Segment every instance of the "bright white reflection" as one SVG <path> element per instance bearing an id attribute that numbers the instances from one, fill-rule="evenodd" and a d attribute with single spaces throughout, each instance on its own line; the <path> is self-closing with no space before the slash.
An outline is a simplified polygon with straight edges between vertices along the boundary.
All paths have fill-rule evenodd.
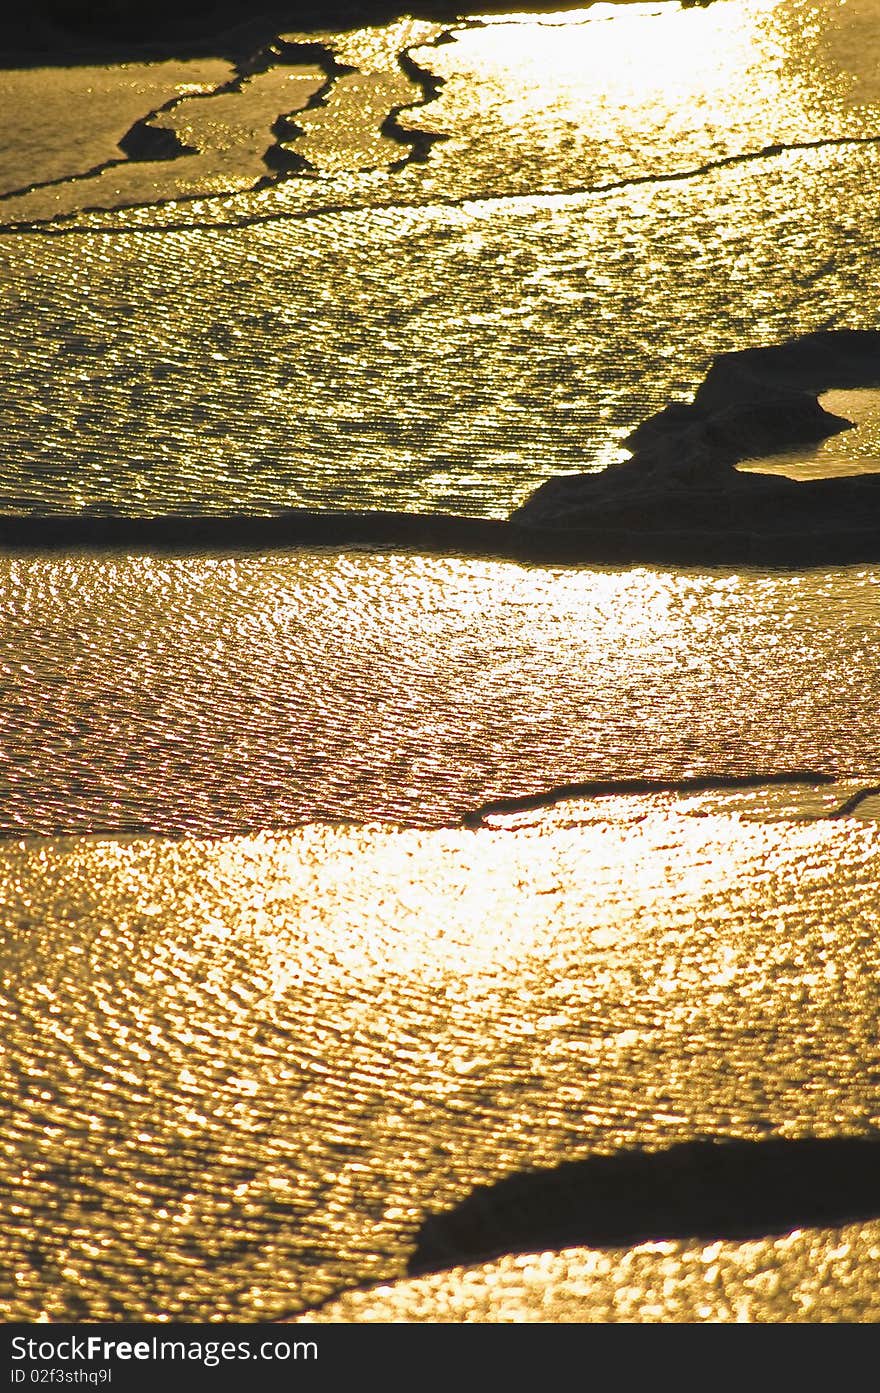
<path id="1" fill-rule="evenodd" d="M 7 1319 L 117 1318 L 244 1319 L 308 1308 L 342 1287 L 401 1276 L 421 1213 L 452 1204 L 477 1182 L 600 1148 L 666 1144 L 702 1135 L 834 1135 L 876 1127 L 877 838 L 868 826 L 840 821 L 753 823 L 688 799 L 691 816 L 660 800 L 598 800 L 575 827 L 543 816 L 516 830 L 414 832 L 331 826 L 225 841 L 64 841 L 6 844 L 0 856 L 0 897 L 7 908 L 9 970 L 0 988 L 6 1047 L 0 1087 L 14 1104 L 0 1143 L 0 1184 L 17 1197 L 16 1224 L 0 1232 L 0 1266 L 24 1274 L 0 1301 Z M 590 1311 L 644 1288 L 643 1275 L 623 1267 L 586 1298 Z M 853 1309 L 870 1310 L 865 1290 L 855 1290 Z"/>
<path id="2" fill-rule="evenodd" d="M 786 1237 L 743 1243 L 645 1243 L 625 1252 L 592 1251 L 582 1248 L 513 1257 L 351 1294 L 303 1318 L 301 1323 L 410 1322 L 425 1321 L 502 1323 L 876 1321 L 880 1316 L 880 1224 L 875 1222 L 838 1229 L 797 1231 Z"/>
<path id="3" fill-rule="evenodd" d="M 662 102 L 666 135 L 673 135 L 677 124 L 693 125 L 695 113 L 704 108 L 706 118 L 735 111 L 736 100 L 758 100 L 772 110 L 782 100 L 781 71 L 784 51 L 767 20 L 781 0 L 751 0 L 747 5 L 719 4 L 703 9 L 680 9 L 665 5 L 597 5 L 585 11 L 565 12 L 536 21 L 534 16 L 499 21 L 486 16 L 484 38 L 477 30 L 472 41 L 479 50 L 483 73 L 490 86 L 506 89 L 511 119 L 524 109 L 547 106 L 547 72 L 552 71 L 556 90 L 555 115 L 565 108 L 589 114 L 594 139 L 609 138 L 623 126 L 642 122 L 647 111 Z"/>

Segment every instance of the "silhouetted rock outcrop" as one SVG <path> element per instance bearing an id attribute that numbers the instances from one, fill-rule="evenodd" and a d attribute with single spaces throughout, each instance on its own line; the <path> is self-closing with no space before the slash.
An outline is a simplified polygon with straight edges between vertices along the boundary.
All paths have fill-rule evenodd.
<path id="1" fill-rule="evenodd" d="M 411 1275 L 482 1261 L 508 1253 L 524 1253 L 578 1246 L 623 1247 L 650 1240 L 698 1238 L 742 1240 L 785 1233 L 800 1227 L 835 1227 L 880 1216 L 880 1139 L 857 1137 L 829 1139 L 710 1140 L 689 1142 L 660 1151 L 628 1150 L 561 1164 L 554 1169 L 514 1174 L 491 1185 L 477 1187 L 455 1208 L 426 1218 L 407 1268 Z"/>
<path id="2" fill-rule="evenodd" d="M 629 437 L 633 458 L 596 473 L 548 479 L 508 521 L 442 514 L 292 510 L 265 517 L 132 517 L 79 515 L 0 515 L 0 550 L 137 547 L 182 552 L 204 549 L 354 545 L 560 564 L 584 562 L 804 566 L 880 560 L 880 473 L 798 481 L 782 476 L 741 472 L 734 466 L 743 459 L 824 438 L 852 424 L 824 410 L 816 398 L 825 389 L 880 385 L 880 332 L 841 331 L 812 334 L 782 345 L 722 355 L 715 360 L 691 403 L 673 403 L 641 424 Z"/>
<path id="3" fill-rule="evenodd" d="M 512 522 L 523 529 L 607 529 L 649 534 L 693 533 L 800 534 L 876 530 L 880 524 L 880 477 L 863 475 L 800 482 L 782 477 L 739 472 L 737 462 L 820 440 L 853 424 L 824 410 L 817 398 L 826 389 L 872 386 L 880 383 L 880 333 L 869 331 L 825 331 L 780 344 L 717 356 L 690 404 L 674 402 L 638 426 L 624 442 L 634 451 L 631 458 L 597 473 L 548 479 L 513 515 Z"/>

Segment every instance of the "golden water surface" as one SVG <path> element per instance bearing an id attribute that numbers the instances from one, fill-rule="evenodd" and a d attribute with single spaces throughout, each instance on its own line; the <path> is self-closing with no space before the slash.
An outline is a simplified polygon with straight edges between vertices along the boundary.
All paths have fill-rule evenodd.
<path id="1" fill-rule="evenodd" d="M 682 808 L 671 799 L 610 801 L 508 830 L 430 832 L 312 827 L 296 835 L 185 842 L 86 840 L 9 843 L 0 855 L 6 926 L 3 947 L 8 1115 L 1 1152 L 12 1222 L 4 1228 L 5 1314 L 23 1317 L 257 1318 L 292 1312 L 349 1285 L 401 1276 L 422 1215 L 458 1200 L 477 1181 L 590 1151 L 641 1143 L 656 1146 L 702 1134 L 748 1137 L 865 1132 L 877 1127 L 877 836 L 874 822 L 750 820 L 693 799 Z M 856 1231 L 858 1250 L 875 1254 L 859 1275 L 845 1268 L 847 1309 L 871 1310 L 879 1235 L 877 1223 Z M 631 1262 L 603 1269 L 598 1309 L 635 1280 L 651 1291 L 657 1264 L 634 1274 Z M 747 1304 L 756 1264 L 725 1247 L 725 1282 Z M 672 1303 L 681 1299 L 691 1258 L 667 1258 Z M 813 1314 L 838 1315 L 844 1293 L 832 1284 Z M 827 1254 L 840 1240 L 815 1236 L 816 1250 Z M 768 1244 L 758 1270 L 773 1269 L 775 1248 Z M 794 1259 L 782 1284 L 803 1275 Z"/>
<path id="2" fill-rule="evenodd" d="M 877 567 L 757 572 L 541 567 L 353 551 L 156 557 L 61 553 L 0 557 L 0 991 L 2 1002 L 0 1315 L 10 1319 L 257 1319 L 302 1313 L 340 1320 L 877 1319 L 878 1221 L 756 1240 L 527 1255 L 412 1282 L 401 1281 L 423 1216 L 458 1202 L 476 1182 L 594 1152 L 692 1138 L 876 1134 L 878 1107 L 878 798 L 841 820 L 827 817 L 856 788 L 880 785 Z M 287 48 L 247 81 L 217 58 L 3 73 L 0 175 L 0 513 L 261 513 L 296 505 L 505 515 L 546 478 L 618 460 L 626 433 L 658 407 L 694 392 L 714 354 L 826 327 L 877 328 L 878 0 L 719 0 L 708 6 L 657 2 L 439 24 L 406 21 L 323 37 L 324 60 Z M 467 832 L 461 817 L 486 800 L 579 780 L 791 772 L 805 767 L 839 777 L 835 785 L 691 798 L 602 799 Z M 850 406 L 862 429 L 823 445 L 818 469 L 869 467 L 877 452 L 876 404 Z M 117 141 L 140 120 L 195 150 L 164 161 L 124 156 Z M 309 163 L 280 177 L 264 152 L 278 142 Z"/>

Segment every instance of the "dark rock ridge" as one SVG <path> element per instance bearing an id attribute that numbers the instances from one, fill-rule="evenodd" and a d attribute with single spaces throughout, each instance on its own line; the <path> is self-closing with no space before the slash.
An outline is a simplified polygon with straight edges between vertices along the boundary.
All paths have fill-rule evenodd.
<path id="1" fill-rule="evenodd" d="M 407 1269 L 411 1276 L 486 1261 L 504 1254 L 557 1250 L 569 1247 L 627 1247 L 644 1241 L 677 1239 L 746 1240 L 786 1233 L 800 1227 L 834 1227 L 880 1217 L 880 1140 L 870 1137 L 746 1140 L 711 1139 L 679 1144 L 660 1151 L 630 1150 L 564 1163 L 553 1169 L 513 1174 L 493 1184 L 477 1187 L 454 1209 L 427 1217 L 421 1228 Z"/>
<path id="2" fill-rule="evenodd" d="M 554 806 L 566 801 L 615 796 L 649 795 L 665 792 L 681 794 L 756 788 L 771 785 L 822 785 L 835 782 L 835 776 L 826 772 L 801 769 L 789 771 L 756 773 L 743 775 L 699 775 L 675 779 L 649 778 L 628 778 L 584 781 L 561 784 L 540 791 L 494 799 L 466 812 L 462 818 L 462 826 L 478 829 L 489 816 L 507 815 Z M 879 790 L 873 789 L 854 794 L 833 816 L 844 816 L 866 798 Z"/>
<path id="3" fill-rule="evenodd" d="M 177 552 L 328 546 L 386 548 L 550 564 L 588 563 L 798 567 L 880 561 L 880 473 L 802 480 L 737 471 L 737 462 L 798 444 L 816 442 L 852 424 L 823 410 L 816 397 L 825 390 L 880 385 L 880 332 L 845 330 L 810 334 L 784 344 L 721 355 L 714 362 L 691 403 L 673 403 L 637 427 L 628 438 L 633 457 L 598 473 L 548 479 L 507 521 L 448 514 L 293 509 L 267 516 L 157 516 L 0 514 L 0 550 L 133 548 Z"/>
<path id="4" fill-rule="evenodd" d="M 851 816 L 863 802 L 880 796 L 880 785 L 872 785 L 856 791 L 839 806 L 827 815 L 829 819 L 838 819 Z"/>
<path id="5" fill-rule="evenodd" d="M 77 514 L 0 513 L 0 551 L 60 550 L 79 549 L 98 551 L 121 549 L 178 554 L 212 551 L 243 551 L 322 547 L 352 547 L 419 551 L 429 554 L 505 557 L 510 555 L 511 530 L 505 521 L 443 514 L 416 514 L 399 512 L 292 509 L 269 515 L 191 515 L 125 516 L 82 512 Z"/>
<path id="6" fill-rule="evenodd" d="M 85 512 L 76 514 L 0 513 L 0 553 L 29 553 L 34 550 L 106 552 L 110 550 L 183 555 L 218 551 L 230 553 L 322 547 L 406 551 L 427 555 L 449 555 L 548 565 L 609 563 L 613 564 L 800 567 L 880 561 L 880 528 L 875 520 L 880 503 L 880 476 L 849 481 L 814 481 L 838 491 L 843 482 L 851 483 L 854 496 L 864 487 L 864 508 L 851 507 L 843 527 L 820 530 L 810 485 L 787 484 L 807 491 L 806 524 L 798 527 L 794 512 L 758 532 L 751 524 L 754 514 L 744 509 L 725 531 L 717 526 L 717 501 L 707 493 L 706 516 L 711 526 L 687 528 L 670 499 L 667 528 L 645 527 L 636 506 L 631 524 L 603 525 L 600 518 L 591 526 L 539 526 L 457 515 L 293 509 L 266 516 L 230 515 L 126 516 Z M 819 501 L 818 514 L 827 518 L 832 510 Z M 861 516 L 861 526 L 852 526 L 852 512 Z"/>
<path id="7" fill-rule="evenodd" d="M 880 476 L 862 475 L 804 481 L 737 471 L 736 463 L 800 445 L 815 443 L 853 424 L 822 409 L 817 395 L 829 389 L 874 386 L 880 383 L 880 332 L 844 330 L 813 333 L 783 344 L 723 354 L 715 359 L 691 403 L 672 403 L 637 427 L 626 440 L 633 457 L 597 473 L 548 479 L 512 516 L 512 523 L 531 532 L 626 531 L 637 537 L 666 537 L 675 552 L 674 534 L 696 534 L 723 539 L 736 532 L 761 538 L 799 536 L 860 535 L 880 527 Z"/>
<path id="8" fill-rule="evenodd" d="M 242 41 L 259 46 L 277 32 L 319 32 L 348 30 L 371 24 L 383 24 L 404 16 L 450 22 L 470 13 L 480 15 L 495 12 L 527 12 L 578 8 L 582 0 L 528 0 L 528 5 L 512 0 L 481 0 L 479 4 L 459 6 L 454 0 L 322 0 L 258 0 L 246 8 L 237 0 L 151 0 L 150 5 L 135 5 L 129 0 L 32 0 L 7 12 L 0 27 L 0 60 L 4 66 L 85 61 L 88 56 L 108 61 L 137 61 L 147 49 L 155 58 L 197 54 L 223 57 L 238 55 Z"/>

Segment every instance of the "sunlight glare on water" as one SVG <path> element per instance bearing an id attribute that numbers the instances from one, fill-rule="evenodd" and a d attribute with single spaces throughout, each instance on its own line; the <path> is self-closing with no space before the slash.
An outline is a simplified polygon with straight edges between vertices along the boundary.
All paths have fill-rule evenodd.
<path id="1" fill-rule="evenodd" d="M 779 1239 L 745 1243 L 653 1243 L 639 1245 L 627 1252 L 601 1252 L 579 1249 L 505 1258 L 478 1268 L 462 1269 L 349 1294 L 300 1319 L 299 1323 L 434 1322 L 552 1323 L 877 1321 L 880 1317 L 877 1286 L 880 1269 L 880 1223 L 827 1231 L 803 1230 Z"/>
<path id="2" fill-rule="evenodd" d="M 797 85 L 786 80 L 786 46 L 776 22 L 779 0 L 751 0 L 744 5 L 723 3 L 696 10 L 656 4 L 596 5 L 588 10 L 545 16 L 486 18 L 484 27 L 465 30 L 448 56 L 450 92 L 424 114 L 433 120 L 454 103 L 469 106 L 465 131 L 486 124 L 509 129 L 507 145 L 490 157 L 500 161 L 521 150 L 534 158 L 538 148 L 535 125 L 550 126 L 541 143 L 550 143 L 555 159 L 544 176 L 564 180 L 579 169 L 581 183 L 658 173 L 738 152 L 754 143 L 756 119 L 771 119 L 777 138 L 802 138 L 811 118 Z M 467 72 L 467 85 L 457 75 L 459 65 Z M 552 96 L 548 97 L 548 74 L 552 74 Z"/>
<path id="3" fill-rule="evenodd" d="M 865 0 L 840 8 L 796 0 L 720 0 L 709 7 L 618 5 L 556 15 L 503 17 L 450 29 L 451 42 L 436 43 L 439 27 L 406 22 L 323 39 L 356 73 L 339 75 L 322 105 L 294 115 L 306 134 L 288 145 L 312 161 L 312 173 L 228 198 L 214 196 L 219 166 L 205 154 L 112 171 L 115 179 L 149 178 L 167 202 L 88 215 L 49 228 L 28 225 L 2 239 L 1 365 L 7 401 L 0 423 L 0 508 L 4 511 L 265 512 L 288 506 L 397 508 L 504 516 L 549 474 L 597 468 L 620 457 L 624 435 L 665 401 L 692 393 L 715 353 L 836 324 L 873 328 L 876 315 L 865 295 L 876 268 L 877 93 L 858 79 L 867 62 L 846 25 L 866 23 Z M 203 127 L 224 170 L 236 165 L 218 111 L 241 133 L 240 170 L 271 142 L 269 107 L 233 120 L 231 107 L 291 86 L 280 67 L 233 95 L 194 99 L 161 118 L 198 142 Z M 433 101 L 399 65 L 402 54 L 445 83 Z M 406 131 L 439 135 L 424 162 L 410 159 Z M 5 203 L 7 227 L 41 211 Z M 195 202 L 173 198 L 192 191 L 202 165 L 212 172 Z M 398 140 L 389 140 L 386 119 L 395 110 Z M 31 130 L 35 116 L 24 102 L 20 121 Z"/>
<path id="4" fill-rule="evenodd" d="M 290 555 L 184 558 L 8 558 L 0 564 L 0 674 L 5 694 L 5 741 L 0 752 L 0 829 L 7 832 L 87 831 L 144 828 L 158 832 L 213 833 L 288 826 L 316 819 L 389 820 L 428 827 L 452 823 L 489 798 L 535 791 L 572 780 L 768 773 L 805 767 L 876 782 L 880 766 L 877 572 L 871 567 L 793 574 L 534 568 L 484 561 L 359 553 L 307 552 Z"/>
<path id="5" fill-rule="evenodd" d="M 301 1310 L 345 1286 L 400 1277 L 423 1213 L 455 1202 L 474 1184 L 519 1169 L 638 1143 L 657 1146 L 697 1136 L 834 1135 L 877 1128 L 876 933 L 878 850 L 874 831 L 849 821 L 760 824 L 717 812 L 706 797 L 680 810 L 674 800 L 612 799 L 586 808 L 575 826 L 537 817 L 517 831 L 419 832 L 314 826 L 294 835 L 217 841 L 55 841 L 8 844 L 0 851 L 0 887 L 6 907 L 2 981 L 9 1118 L 0 1147 L 0 1171 L 15 1214 L 0 1236 L 3 1312 L 16 1319 L 261 1318 Z M 606 1260 L 596 1307 L 632 1284 L 632 1265 Z M 748 1273 L 729 1244 L 729 1299 L 749 1300 Z M 876 1246 L 876 1224 L 854 1232 L 857 1243 Z M 824 1309 L 837 1310 L 841 1290 L 831 1287 Z"/>
<path id="6" fill-rule="evenodd" d="M 420 1222 L 488 1180 L 578 1156 L 699 1139 L 877 1135 L 878 801 L 831 818 L 853 791 L 880 784 L 878 568 L 803 571 L 522 566 L 486 560 L 330 549 L 231 555 L 7 554 L 0 558 L 0 1005 L 3 1009 L 0 1312 L 7 1320 L 256 1320 L 297 1313 L 364 1283 L 401 1284 L 344 1298 L 338 1319 L 876 1318 L 877 1220 L 740 1244 L 544 1254 L 403 1284 Z M 543 480 L 620 460 L 628 431 L 671 400 L 688 399 L 716 354 L 824 328 L 877 328 L 878 0 L 725 0 L 683 7 L 669 1 L 435 24 L 412 20 L 311 37 L 238 85 L 225 59 L 8 74 L 0 163 L 0 537 L 8 514 L 260 514 L 293 507 L 507 515 Z M 461 819 L 487 801 L 587 779 L 724 777 L 808 769 L 838 776 L 839 784 L 571 802 L 467 831 Z M 826 404 L 861 423 L 814 453 L 859 465 L 880 448 L 874 405 L 830 394 Z M 147 114 L 200 152 L 160 160 L 124 159 L 115 142 Z"/>

